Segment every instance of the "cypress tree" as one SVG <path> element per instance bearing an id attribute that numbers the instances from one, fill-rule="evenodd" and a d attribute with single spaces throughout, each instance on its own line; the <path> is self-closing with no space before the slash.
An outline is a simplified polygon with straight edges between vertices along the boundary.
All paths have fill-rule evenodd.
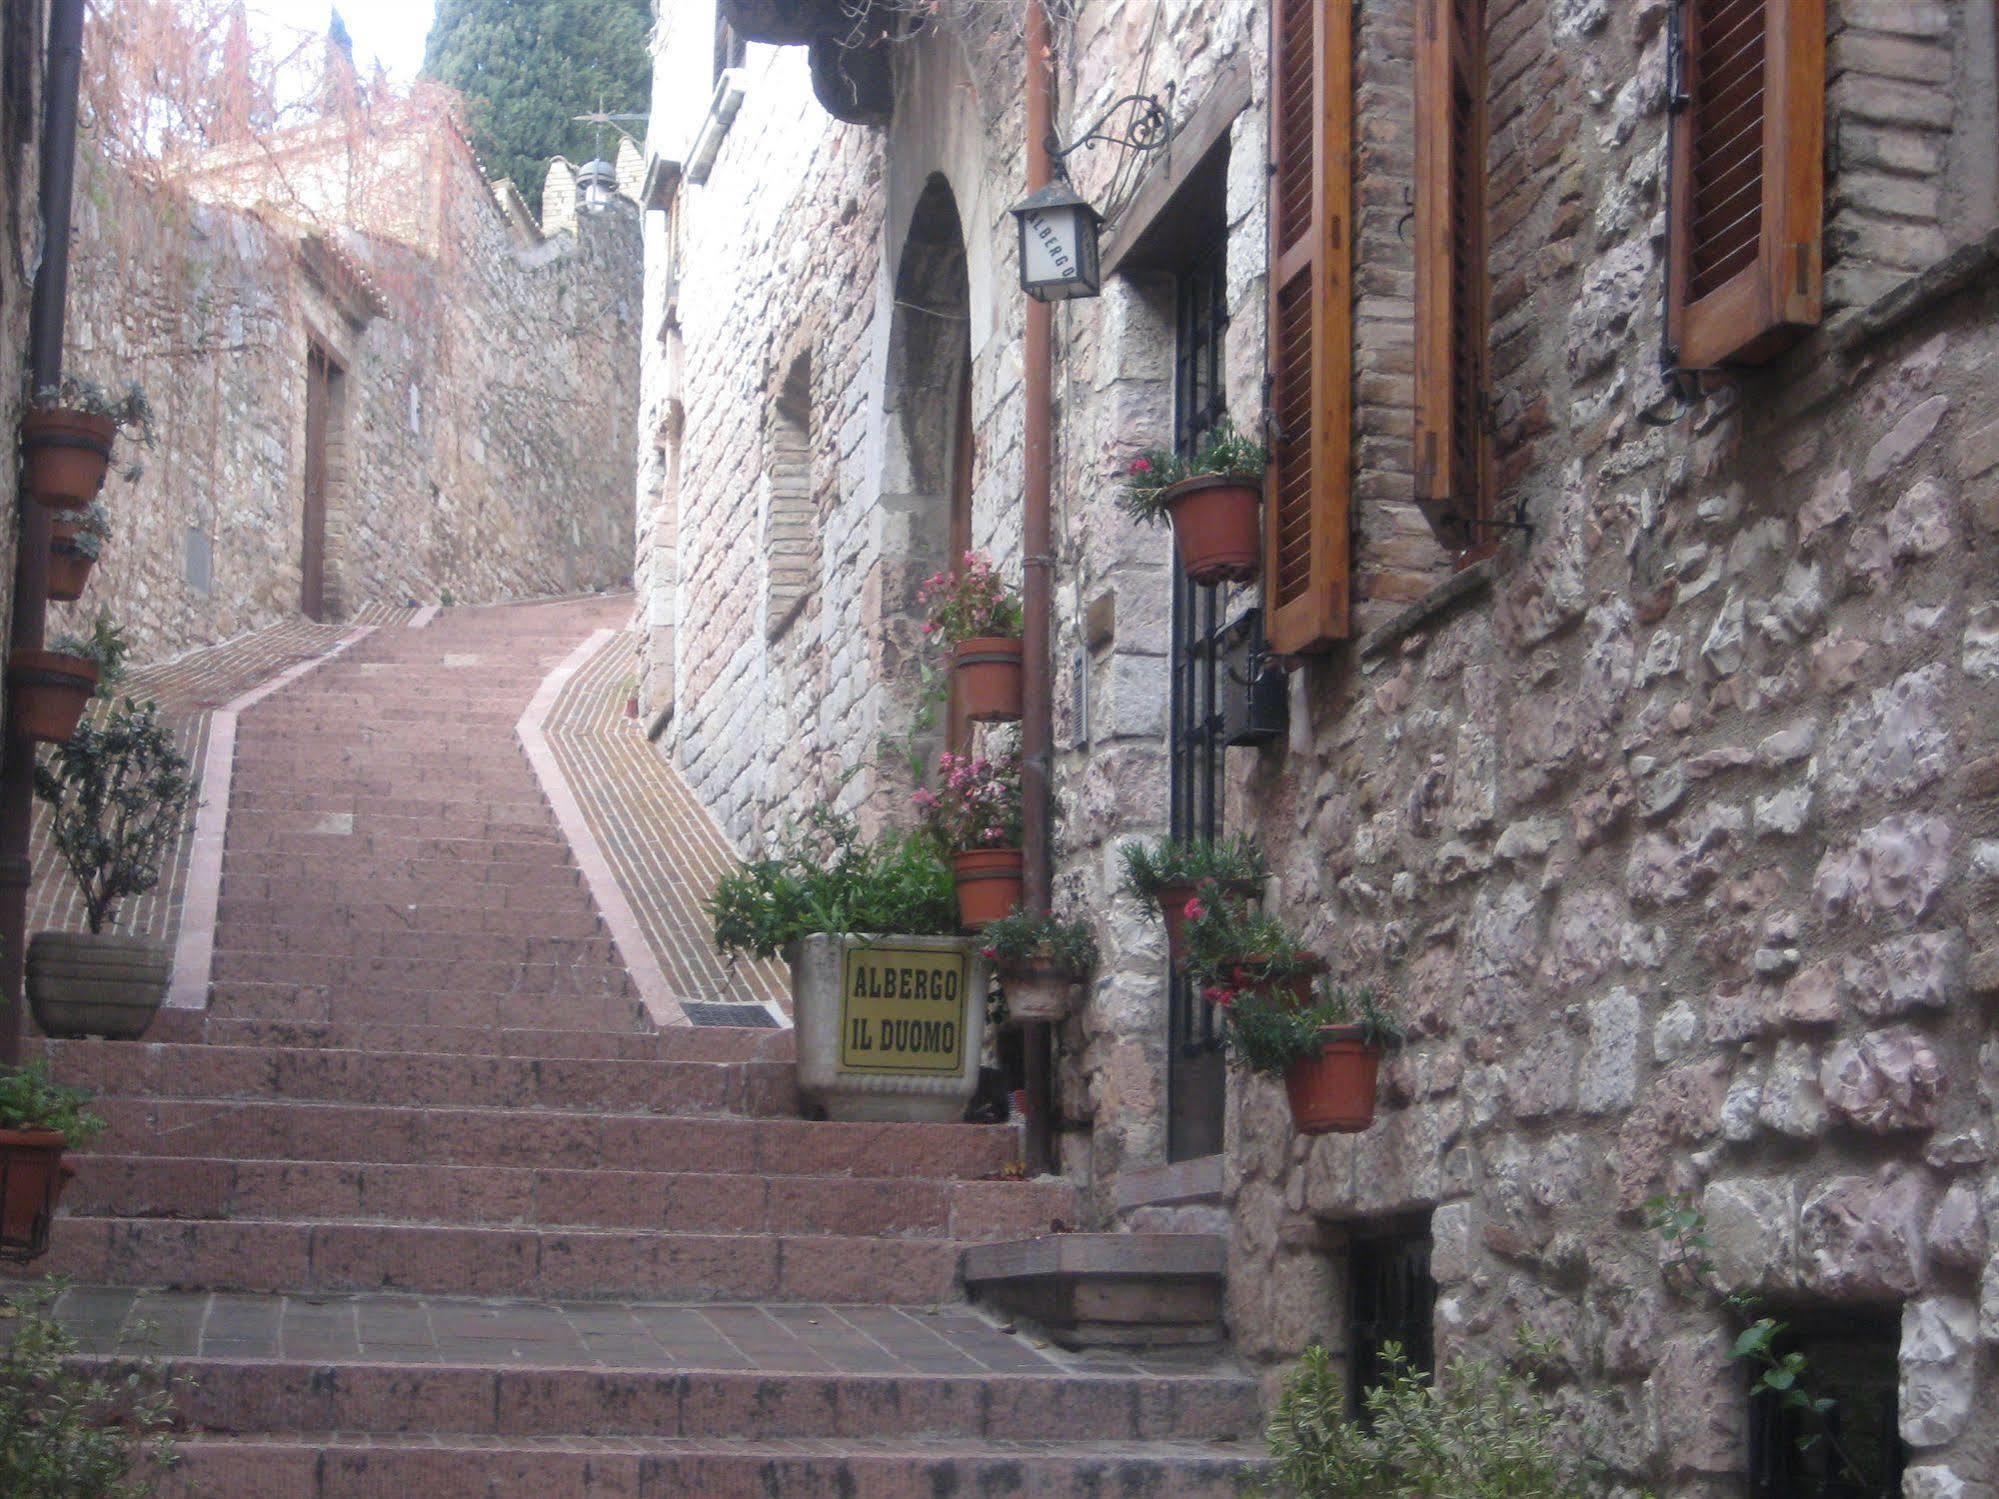
<path id="1" fill-rule="evenodd" d="M 473 142 L 491 175 L 512 178 L 530 204 L 539 200 L 549 156 L 561 154 L 578 163 L 590 159 L 612 139 L 594 127 L 575 123 L 572 117 L 601 108 L 614 113 L 644 111 L 650 95 L 649 0 L 439 0 L 427 42 L 424 73 L 458 90 L 468 101 Z"/>

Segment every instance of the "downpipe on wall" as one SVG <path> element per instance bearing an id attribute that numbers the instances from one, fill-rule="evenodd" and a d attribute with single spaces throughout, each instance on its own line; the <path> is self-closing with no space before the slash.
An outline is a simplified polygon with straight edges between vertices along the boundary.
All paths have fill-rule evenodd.
<path id="1" fill-rule="evenodd" d="M 1047 913 L 1052 892 L 1050 785 L 1052 777 L 1052 549 L 1051 528 L 1053 383 L 1052 306 L 1029 297 L 1024 335 L 1023 714 L 1021 726 L 1025 903 L 1030 912 Z M 1026 183 L 1029 194 L 1049 184 L 1054 173 L 1050 150 L 1055 89 L 1054 57 L 1045 0 L 1025 0 L 1025 76 Z M 1032 1174 L 1054 1168 L 1053 1027 L 1044 1021 L 1027 1024 L 1024 1039 L 1027 1102 L 1026 1165 Z"/>
<path id="2" fill-rule="evenodd" d="M 62 376 L 84 0 L 52 0 L 49 13 L 40 181 L 42 244 L 29 315 L 29 393 L 59 383 Z M 18 732 L 10 701 L 0 773 L 0 999 L 8 1012 L 0 1020 L 0 1062 L 17 1065 L 22 1048 L 27 899 L 33 869 L 29 858 L 36 742 Z M 17 486 L 18 530 L 9 647 L 38 649 L 44 643 L 51 528 L 49 509 Z"/>

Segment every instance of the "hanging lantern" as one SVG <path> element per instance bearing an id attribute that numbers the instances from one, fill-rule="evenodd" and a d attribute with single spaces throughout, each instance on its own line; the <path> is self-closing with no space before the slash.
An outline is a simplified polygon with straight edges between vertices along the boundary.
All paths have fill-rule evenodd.
<path id="1" fill-rule="evenodd" d="M 1102 216 L 1064 180 L 1058 179 L 1011 208 L 1020 227 L 1020 273 L 1023 290 L 1040 301 L 1049 302 L 1096 296 L 1100 293 L 1099 232 Z"/>

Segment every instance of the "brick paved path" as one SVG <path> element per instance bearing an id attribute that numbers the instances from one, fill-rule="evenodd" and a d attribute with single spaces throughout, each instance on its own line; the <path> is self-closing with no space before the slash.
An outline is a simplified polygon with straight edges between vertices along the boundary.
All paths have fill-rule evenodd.
<path id="1" fill-rule="evenodd" d="M 165 1015 L 147 1043 L 44 1043 L 58 1075 L 99 1088 L 109 1130 L 80 1166 L 46 1269 L 74 1277 L 62 1309 L 100 1362 L 149 1347 L 184 1376 L 185 1465 L 169 1487 L 181 1499 L 629 1496 L 904 1499 L 936 1494 L 1192 1496 L 1233 1494 L 1256 1422 L 1255 1385 L 1227 1364 L 1064 1358 L 990 1325 L 959 1297 L 960 1246 L 1073 1223 L 1077 1205 L 1066 1183 L 1005 1180 L 1017 1143 L 1009 1127 L 826 1124 L 797 1119 L 789 1031 L 650 1026 L 513 731 L 546 673 L 629 607 L 611 599 L 444 612 L 427 629 L 383 628 L 244 713 L 239 723 L 209 1010 Z"/>

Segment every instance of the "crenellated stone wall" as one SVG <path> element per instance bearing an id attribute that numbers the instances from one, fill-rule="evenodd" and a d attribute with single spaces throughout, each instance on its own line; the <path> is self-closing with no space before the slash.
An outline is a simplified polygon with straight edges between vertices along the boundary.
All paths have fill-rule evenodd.
<path id="1" fill-rule="evenodd" d="M 1278 872 L 1267 897 L 1351 983 L 1374 986 L 1400 1009 L 1412 1039 L 1389 1063 L 1380 1122 L 1352 1139 L 1300 1140 L 1274 1086 L 1232 1082 L 1228 1126 L 1231 1334 L 1272 1371 L 1311 1340 L 1344 1348 L 1349 1238 L 1388 1224 L 1426 1227 L 1433 1242 L 1439 1352 L 1505 1355 L 1516 1328 L 1552 1339 L 1548 1380 L 1631 1480 L 1672 1496 L 1742 1493 L 1748 1412 L 1718 1307 L 1669 1286 L 1642 1204 L 1673 1192 L 1705 1209 L 1723 1281 L 1786 1311 L 1900 1319 L 1901 1422 L 1916 1496 L 1999 1493 L 1994 1015 L 1999 993 L 1999 736 L 1999 408 L 1993 30 L 1984 6 L 1832 3 L 1825 324 L 1769 369 L 1711 381 L 1684 407 L 1661 386 L 1668 6 L 1661 0 L 1488 0 L 1491 393 L 1504 514 L 1532 526 L 1459 573 L 1411 504 L 1413 33 L 1407 5 L 1359 3 L 1353 641 L 1291 671 L 1288 737 L 1228 756 L 1226 826 L 1258 836 Z M 907 731 L 913 673 L 900 591 L 936 552 L 941 500 L 896 435 L 908 315 L 896 284 L 921 186 L 942 171 L 964 213 L 975 444 L 972 534 L 1017 575 L 1021 308 L 1004 205 L 1021 192 L 1017 70 L 1000 51 L 940 34 L 901 49 L 895 123 L 874 134 L 814 115 L 800 54 L 752 46 L 744 101 L 710 178 L 649 225 L 645 430 L 663 433 L 638 568 L 652 594 L 651 704 L 671 712 L 661 740 L 746 849 L 819 794 L 903 816 L 867 764 L 882 736 Z M 1120 844 L 1165 831 L 1169 541 L 1114 508 L 1129 457 L 1172 435 L 1172 280 L 1151 270 L 1112 277 L 1100 299 L 1057 309 L 1056 647 L 1057 903 L 1093 916 L 1105 957 L 1087 1007 L 1058 1033 L 1063 1166 L 1109 1226 L 1120 1175 L 1165 1161 L 1165 992 L 1160 931 L 1115 891 Z M 1171 85 L 1181 120 L 1239 71 L 1250 103 L 1226 128 L 1227 404 L 1245 426 L 1263 409 L 1266 21 L 1262 4 L 1087 1 L 1059 37 L 1065 135 L 1125 92 Z M 763 633 L 765 421 L 802 339 L 810 347 L 819 596 L 775 644 Z M 706 6 L 663 28 L 652 149 L 674 159 L 705 58 Z M 1100 197 L 1113 163 L 1080 154 L 1078 187 Z M 669 232 L 679 315 L 663 319 Z"/>
<path id="2" fill-rule="evenodd" d="M 113 475 L 104 496 L 115 529 L 83 600 L 56 613 L 78 624 L 105 608 L 127 628 L 142 659 L 166 656 L 292 616 L 301 608 L 308 348 L 321 347 L 340 369 L 328 437 L 329 476 L 325 526 L 326 617 L 344 618 L 371 602 L 479 602 L 617 586 L 630 577 L 640 245 L 635 205 L 622 199 L 547 239 L 502 209 L 449 123 L 429 119 L 377 142 L 339 135 L 228 153 L 168 186 L 143 185 L 87 152 L 81 162 L 68 343 L 71 369 L 116 387 L 135 380 L 147 389 L 158 416 L 158 443 L 135 482 Z M 348 160 L 374 151 L 393 188 L 349 172 Z"/>

